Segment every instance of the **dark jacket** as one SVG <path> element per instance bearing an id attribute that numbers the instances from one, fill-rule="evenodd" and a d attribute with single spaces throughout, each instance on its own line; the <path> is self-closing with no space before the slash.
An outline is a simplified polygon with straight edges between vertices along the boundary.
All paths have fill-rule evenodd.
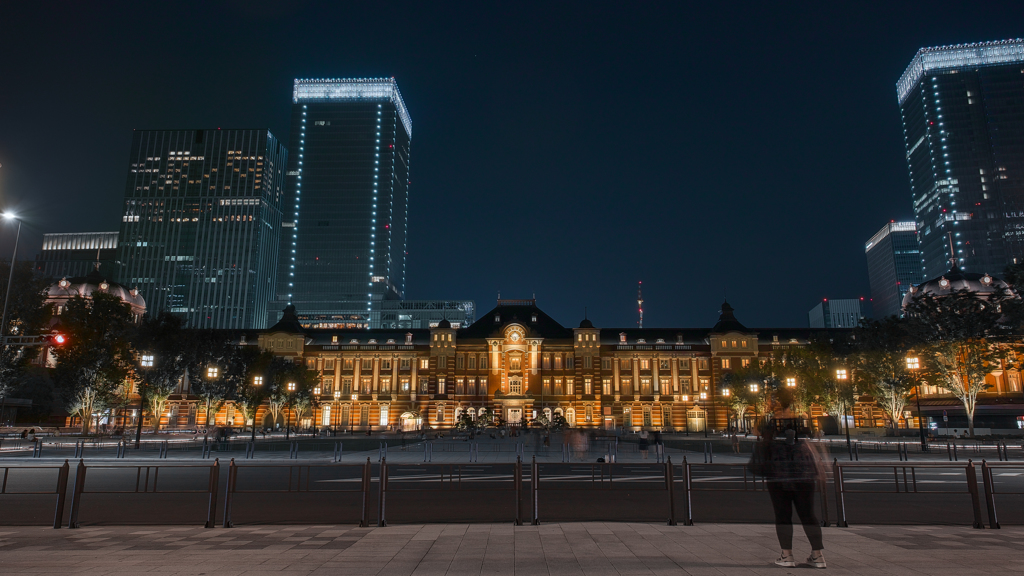
<path id="1" fill-rule="evenodd" d="M 763 476 L 768 482 L 782 484 L 785 489 L 794 489 L 801 485 L 812 484 L 822 478 L 822 470 L 817 459 L 816 454 L 805 441 L 795 440 L 791 445 L 784 440 L 763 440 L 756 445 L 749 465 L 752 472 L 757 476 Z"/>

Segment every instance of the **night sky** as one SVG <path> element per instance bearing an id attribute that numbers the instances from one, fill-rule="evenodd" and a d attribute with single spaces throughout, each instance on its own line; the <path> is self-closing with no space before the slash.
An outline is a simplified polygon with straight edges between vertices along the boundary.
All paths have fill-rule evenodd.
<path id="1" fill-rule="evenodd" d="M 7 2 L 0 11 L 0 203 L 27 218 L 20 258 L 35 258 L 43 233 L 118 229 L 133 128 L 267 128 L 286 141 L 293 78 L 395 76 L 413 119 L 408 298 L 474 298 L 482 314 L 497 298 L 537 298 L 540 307 L 567 326 L 576 326 L 586 308 L 597 327 L 635 326 L 637 280 L 644 285 L 645 327 L 711 326 L 725 294 L 747 326 L 806 326 L 806 312 L 822 298 L 869 296 L 863 243 L 888 220 L 913 217 L 895 84 L 919 47 L 1014 38 L 1024 35 L 1024 2 L 1005 2 L 837 3 L 536 3 L 268 2 L 137 3 Z M 0 254 L 10 254 L 14 233 L 0 235 Z"/>

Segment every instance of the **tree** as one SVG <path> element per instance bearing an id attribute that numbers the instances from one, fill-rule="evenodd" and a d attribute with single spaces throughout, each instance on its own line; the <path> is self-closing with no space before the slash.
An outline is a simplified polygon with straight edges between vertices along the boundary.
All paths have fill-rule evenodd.
<path id="1" fill-rule="evenodd" d="M 909 396 L 917 382 L 917 378 L 913 371 L 908 369 L 906 357 L 913 344 L 913 339 L 905 324 L 895 317 L 890 317 L 877 321 L 867 321 L 855 330 L 854 340 L 856 344 L 856 374 L 858 382 L 863 383 L 887 417 L 895 434 L 899 420 L 902 416 Z"/>
<path id="2" fill-rule="evenodd" d="M 167 312 L 161 312 L 155 316 L 147 315 L 139 326 L 135 336 L 136 357 L 140 367 L 138 371 L 138 389 L 143 404 L 147 406 L 153 418 L 153 429 L 154 433 L 160 430 L 160 420 L 166 408 L 167 402 L 185 377 L 189 366 L 189 335 L 184 329 L 184 323 L 180 318 Z"/>
<path id="3" fill-rule="evenodd" d="M 1003 306 L 1015 304 L 1010 301 L 1013 296 L 999 293 L 990 295 L 987 300 L 967 289 L 960 289 L 940 297 L 929 294 L 922 295 L 907 306 L 908 328 L 919 342 L 923 359 L 923 377 L 946 389 L 962 402 L 967 415 L 969 435 L 974 438 L 974 419 L 978 394 L 989 388 L 984 378 L 1006 358 L 1006 351 L 999 341 L 1008 333 L 1003 323 Z"/>
<path id="4" fill-rule="evenodd" d="M 37 334 L 45 330 L 52 315 L 52 309 L 44 303 L 49 281 L 35 275 L 31 262 L 17 262 L 11 280 L 11 296 L 8 302 L 6 329 L 2 335 L 28 335 Z M 35 352 L 39 349 L 13 345 L 0 347 L 0 398 L 8 398 Z M 7 297 L 7 281 L 11 270 L 9 262 L 0 260 L 0 302 Z"/>
<path id="5" fill-rule="evenodd" d="M 221 334 L 213 330 L 195 330 L 188 333 L 190 345 L 188 351 L 187 372 L 192 393 L 199 397 L 204 407 L 206 421 L 205 427 L 215 423 L 215 416 L 226 401 L 236 396 L 245 384 L 249 366 L 260 353 L 252 346 L 237 346 L 230 342 Z M 218 368 L 215 374 L 209 371 L 210 366 Z"/>
<path id="6" fill-rule="evenodd" d="M 253 346 L 237 347 L 237 353 L 231 356 L 227 371 L 230 376 L 231 395 L 240 407 L 247 422 L 251 421 L 251 439 L 255 442 L 256 430 L 256 417 L 259 407 L 269 397 L 269 387 L 264 381 L 275 358 L 270 352 L 261 352 Z"/>
<path id="7" fill-rule="evenodd" d="M 851 370 L 846 356 L 840 353 L 841 348 L 827 338 L 820 337 L 810 340 L 808 346 L 798 349 L 791 349 L 787 358 L 799 381 L 806 391 L 806 396 L 821 406 L 826 415 L 832 416 L 841 430 L 842 426 L 841 418 L 853 407 L 854 397 L 851 380 L 837 378 L 837 370 Z"/>
<path id="8" fill-rule="evenodd" d="M 54 377 L 66 407 L 71 412 L 81 417 L 83 434 L 90 432 L 92 416 L 95 410 L 108 402 L 124 382 L 134 361 L 129 339 L 132 329 L 131 308 L 117 297 L 96 291 L 89 300 L 79 297 L 70 300 L 60 318 L 62 329 L 68 336 L 68 341 L 61 347 L 53 349 L 57 359 Z"/>
<path id="9" fill-rule="evenodd" d="M 284 407 L 294 412 L 297 425 L 305 410 L 312 407 L 314 392 L 320 385 L 321 377 L 319 371 L 306 369 L 301 363 L 290 363 L 291 367 L 284 371 L 285 380 L 284 387 Z M 290 434 L 290 423 L 286 410 L 286 439 Z"/>

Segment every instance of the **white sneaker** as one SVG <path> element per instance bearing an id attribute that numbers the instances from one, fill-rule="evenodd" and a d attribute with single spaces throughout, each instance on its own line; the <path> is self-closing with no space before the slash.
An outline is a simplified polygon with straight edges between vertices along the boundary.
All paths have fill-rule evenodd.
<path id="1" fill-rule="evenodd" d="M 776 559 L 774 563 L 779 566 L 784 567 L 796 567 L 797 564 L 793 556 L 781 556 L 780 558 Z"/>
<path id="2" fill-rule="evenodd" d="M 823 556 L 819 556 L 816 558 L 812 556 L 807 559 L 807 563 L 811 565 L 812 567 L 820 569 L 824 569 L 827 567 Z"/>

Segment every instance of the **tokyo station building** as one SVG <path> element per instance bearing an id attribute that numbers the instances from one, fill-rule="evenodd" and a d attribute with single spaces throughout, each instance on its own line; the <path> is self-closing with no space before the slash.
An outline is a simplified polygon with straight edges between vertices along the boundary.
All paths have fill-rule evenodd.
<path id="1" fill-rule="evenodd" d="M 302 328 L 293 306 L 286 309 L 281 321 L 269 329 L 250 334 L 239 342 L 289 357 L 321 375 L 317 407 L 298 424 L 303 427 L 332 427 L 339 430 L 410 430 L 451 428 L 464 413 L 475 419 L 484 413 L 513 425 L 540 417 L 563 416 L 570 426 L 585 428 L 640 428 L 699 431 L 728 427 L 729 410 L 721 399 L 723 374 L 786 347 L 806 345 L 812 333 L 833 332 L 848 334 L 848 329 L 748 329 L 735 319 L 733 308 L 724 302 L 718 322 L 710 329 L 598 328 L 585 318 L 577 327 L 565 327 L 538 308 L 535 300 L 499 300 L 495 308 L 467 327 L 455 329 L 445 320 L 435 328 L 406 330 L 339 330 Z M 242 414 L 227 407 L 217 417 L 218 423 L 241 425 Z M 274 425 L 268 410 L 261 409 L 256 417 L 258 427 Z"/>

